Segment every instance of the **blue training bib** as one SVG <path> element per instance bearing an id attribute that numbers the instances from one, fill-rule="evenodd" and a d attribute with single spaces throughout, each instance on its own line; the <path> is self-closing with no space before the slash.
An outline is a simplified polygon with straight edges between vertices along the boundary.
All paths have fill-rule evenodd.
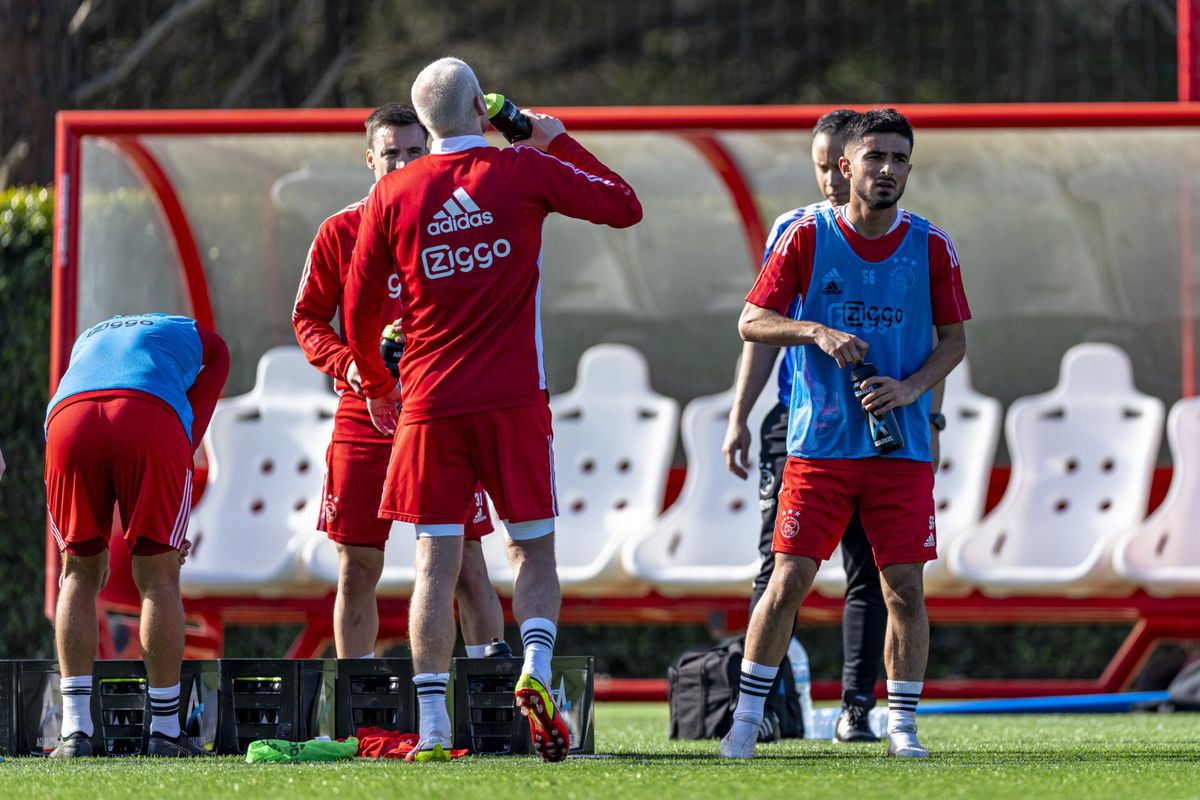
<path id="1" fill-rule="evenodd" d="M 190 441 L 192 433 L 193 414 L 187 395 L 202 367 L 202 348 L 194 319 L 164 314 L 143 314 L 114 317 L 97 324 L 82 333 L 73 346 L 69 366 L 47 408 L 46 421 L 57 404 L 73 395 L 107 389 L 131 389 L 151 394 L 167 402 L 176 412 Z"/>
<path id="2" fill-rule="evenodd" d="M 929 221 L 909 213 L 910 228 L 896 251 L 882 262 L 869 262 L 856 255 L 836 221 L 836 210 L 829 208 L 816 212 L 816 241 L 812 274 L 796 317 L 853 334 L 869 344 L 866 360 L 876 366 L 879 375 L 903 379 L 915 372 L 932 352 L 932 322 L 928 249 Z M 789 455 L 802 458 L 855 459 L 877 456 L 863 411 L 851 388 L 850 368 L 838 368 L 836 361 L 814 344 L 798 347 L 790 404 Z M 886 457 L 931 461 L 928 415 L 932 396 L 927 391 L 915 403 L 894 410 L 906 446 Z"/>

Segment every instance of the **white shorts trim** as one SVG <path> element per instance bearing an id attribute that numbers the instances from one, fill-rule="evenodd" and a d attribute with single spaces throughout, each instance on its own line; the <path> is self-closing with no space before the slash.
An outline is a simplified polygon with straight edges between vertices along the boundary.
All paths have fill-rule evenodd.
<path id="1" fill-rule="evenodd" d="M 417 538 L 451 537 L 456 536 L 460 537 L 464 536 L 464 524 L 460 523 L 456 524 L 419 524 L 415 525 Z"/>
<path id="2" fill-rule="evenodd" d="M 549 517 L 544 519 L 514 523 L 507 520 L 502 520 L 505 527 L 507 538 L 513 541 L 526 541 L 540 538 L 554 532 L 556 517 Z"/>

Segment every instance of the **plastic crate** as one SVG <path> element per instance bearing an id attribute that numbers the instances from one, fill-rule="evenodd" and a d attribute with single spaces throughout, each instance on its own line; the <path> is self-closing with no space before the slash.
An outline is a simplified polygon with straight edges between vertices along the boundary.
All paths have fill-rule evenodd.
<path id="1" fill-rule="evenodd" d="M 336 675 L 336 661 L 329 659 L 221 659 L 219 663 L 219 705 L 216 744 L 217 751 L 226 754 L 244 754 L 250 742 L 260 739 L 281 739 L 291 741 L 304 741 L 322 735 L 333 736 L 334 690 Z"/>
<path id="2" fill-rule="evenodd" d="M 475 754 L 527 754 L 533 752 L 526 720 L 515 707 L 513 693 L 523 665 L 522 659 L 478 659 L 456 658 L 452 667 L 453 694 L 454 747 L 470 749 Z M 571 754 L 594 754 L 594 661 L 592 657 L 563 656 L 553 658 L 551 690 L 571 731 Z"/>
<path id="3" fill-rule="evenodd" d="M 57 663 L 52 660 L 0 660 L 0 754 L 6 756 L 47 755 L 56 745 L 61 730 L 62 716 L 62 701 Z"/>
<path id="4" fill-rule="evenodd" d="M 411 659 L 389 658 L 385 659 L 341 659 L 337 661 L 334 738 L 354 736 L 360 727 L 375 727 L 402 733 L 416 732 L 416 706 Z"/>

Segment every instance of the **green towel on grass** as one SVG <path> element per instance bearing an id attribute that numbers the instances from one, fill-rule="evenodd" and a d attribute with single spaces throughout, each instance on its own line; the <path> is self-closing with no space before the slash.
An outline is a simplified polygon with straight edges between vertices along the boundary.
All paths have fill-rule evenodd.
<path id="1" fill-rule="evenodd" d="M 246 763 L 286 763 L 308 761 L 330 761 L 353 758 L 358 754 L 358 738 L 350 737 L 343 741 L 312 740 L 300 743 L 277 739 L 256 740 L 250 743 L 246 756 Z"/>

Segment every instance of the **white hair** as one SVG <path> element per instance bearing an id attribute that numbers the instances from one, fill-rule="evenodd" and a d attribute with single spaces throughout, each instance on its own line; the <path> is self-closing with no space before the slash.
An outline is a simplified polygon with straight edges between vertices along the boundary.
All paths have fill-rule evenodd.
<path id="1" fill-rule="evenodd" d="M 471 67 L 461 60 L 453 57 L 446 57 L 429 64 L 418 75 L 414 82 L 412 90 L 412 102 L 420 120 L 435 138 L 479 132 L 480 126 L 474 104 L 475 99 L 482 96 L 480 85 Z"/>

